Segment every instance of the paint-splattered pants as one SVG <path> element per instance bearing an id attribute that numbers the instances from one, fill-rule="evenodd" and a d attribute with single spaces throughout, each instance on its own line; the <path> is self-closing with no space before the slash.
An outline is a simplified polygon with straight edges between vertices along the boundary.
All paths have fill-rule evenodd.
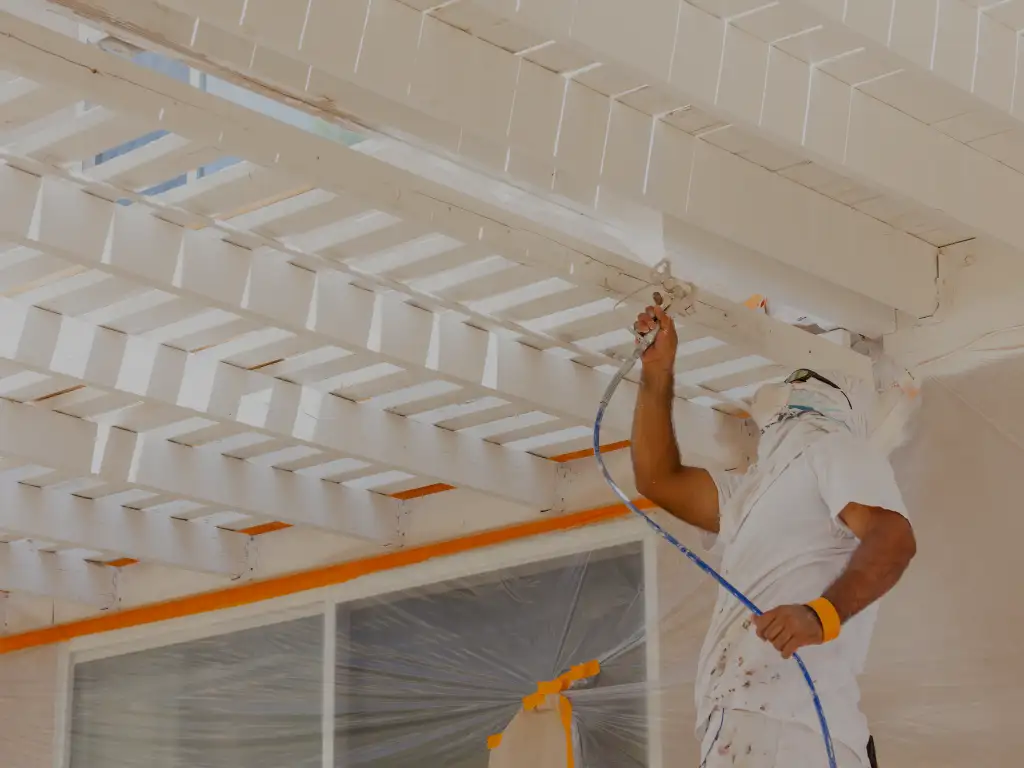
<path id="1" fill-rule="evenodd" d="M 828 762 L 823 739 L 820 733 L 799 724 L 775 720 L 759 714 L 736 710 L 716 711 L 710 718 L 708 729 L 701 746 L 701 768 L 828 768 Z M 834 747 L 839 768 L 867 768 L 867 762 L 852 750 L 837 742 Z"/>

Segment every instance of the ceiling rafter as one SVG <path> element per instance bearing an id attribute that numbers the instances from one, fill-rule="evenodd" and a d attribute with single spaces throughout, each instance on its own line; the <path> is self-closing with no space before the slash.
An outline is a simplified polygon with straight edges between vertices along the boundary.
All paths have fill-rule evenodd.
<path id="1" fill-rule="evenodd" d="M 245 573 L 247 567 L 246 548 L 248 537 L 242 534 L 124 507 L 114 499 L 84 499 L 65 492 L 37 488 L 11 480 L 0 480 L 0 530 L 27 538 L 97 551 L 117 553 L 123 557 L 186 570 L 235 576 Z"/>
<path id="2" fill-rule="evenodd" d="M 189 447 L 154 436 L 135 433 L 24 404 L 0 402 L 0 454 L 14 456 L 81 477 L 94 476 L 117 485 L 126 484 L 219 508 L 311 527 L 382 544 L 394 541 L 397 529 L 398 501 L 377 494 L 228 457 L 210 449 Z M 188 540 L 214 555 L 218 546 L 221 551 L 212 563 L 230 561 L 229 572 L 240 573 L 237 534 L 226 532 L 204 543 L 202 537 L 191 533 Z M 198 550 L 191 566 L 202 562 Z M 95 506 L 98 512 L 105 506 L 98 501 Z M 184 533 L 173 526 L 166 530 Z"/>
<path id="3" fill-rule="evenodd" d="M 128 82 L 144 86 L 150 99 L 162 93 L 210 118 L 203 133 L 192 127 L 172 106 L 160 107 L 161 122 L 168 130 L 200 140 L 201 137 L 236 154 L 298 177 L 318 180 L 321 188 L 344 194 L 353 193 L 380 210 L 388 211 L 413 221 L 425 221 L 431 228 L 578 284 L 595 285 L 615 296 L 631 295 L 651 280 L 645 269 L 638 269 L 634 261 L 597 248 L 596 257 L 562 244 L 542 227 L 446 186 L 428 180 L 329 140 L 311 134 L 132 65 L 94 48 L 26 29 L 18 34 L 31 34 L 35 45 L 57 47 L 68 42 L 82 61 L 110 76 L 99 83 L 87 77 L 81 83 L 100 102 L 107 101 L 134 113 L 152 114 L 153 107 L 134 96 Z M 62 74 L 79 74 L 81 68 L 64 73 L 65 65 L 44 53 L 21 50 L 16 62 L 40 77 L 55 66 Z M 745 339 L 749 346 L 759 348 L 770 324 L 767 318 L 753 322 L 756 326 Z M 726 312 L 736 308 L 729 301 L 705 292 L 704 299 L 711 307 Z M 20 29 L 22 23 L 12 16 L 4 22 Z M 713 331 L 717 324 L 711 311 L 708 326 Z M 693 318 L 696 323 L 703 319 L 699 312 Z M 218 126 L 224 129 L 212 136 Z"/>
<path id="4" fill-rule="evenodd" d="M 540 369 L 598 390 L 607 382 L 607 376 L 508 339 L 496 338 L 453 317 L 440 315 L 396 299 L 361 289 L 337 271 L 312 272 L 287 262 L 282 254 L 268 250 L 252 251 L 156 218 L 138 208 L 118 206 L 90 195 L 68 182 L 39 178 L 12 168 L 0 168 L 0 188 L 8 205 L 0 224 L 6 239 L 173 294 L 215 305 L 257 322 L 272 324 L 300 336 L 351 350 L 369 351 L 384 361 L 429 371 L 432 376 L 467 387 L 467 398 L 493 392 L 531 406 L 551 409 L 558 415 L 585 423 L 591 418 L 590 409 L 571 393 L 557 406 L 550 388 L 540 381 L 532 385 L 529 375 Z M 498 379 L 485 385 L 485 368 L 491 344 L 496 344 Z M 609 428 L 628 432 L 628 414 L 610 415 Z M 513 367 L 529 374 L 524 381 L 504 383 Z M 150 244 L 144 253 L 135 246 L 140 240 Z M 723 336 L 731 329 L 723 322 Z M 815 348 L 831 349 L 813 341 Z M 780 329 L 801 335 L 796 329 Z"/>
<path id="5" fill-rule="evenodd" d="M 737 430 L 739 425 L 730 426 L 729 420 L 716 414 L 709 414 L 706 409 L 692 405 L 683 401 L 677 401 L 676 410 L 679 415 L 685 417 L 684 421 L 690 423 L 693 427 L 709 421 L 716 422 L 713 429 L 697 432 L 691 429 L 689 433 L 694 435 L 694 452 L 699 453 L 701 442 L 697 439 L 697 435 L 724 435 L 728 437 L 729 433 L 738 434 Z M 600 282 L 610 282 L 632 286 L 637 285 L 637 280 L 615 269 L 606 268 L 591 262 L 587 265 L 587 259 L 581 259 L 581 272 L 591 271 L 595 273 L 593 280 Z M 333 155 L 337 151 L 340 157 L 346 158 L 345 162 L 351 161 L 358 163 L 377 163 L 378 169 L 384 169 L 388 167 L 378 163 L 371 158 L 365 158 L 349 150 L 345 147 L 330 142 L 326 142 L 320 149 Z M 97 50 L 84 45 L 81 50 L 84 56 L 100 55 L 104 64 L 110 64 L 116 67 L 126 66 L 131 74 L 139 74 L 145 78 L 153 74 L 140 70 L 136 73 L 137 67 L 107 55 Z M 272 125 L 274 131 L 286 130 L 286 136 L 290 136 L 294 145 L 305 144 L 316 139 L 302 132 L 267 118 Z M 126 84 L 122 81 L 117 81 L 112 84 L 117 88 L 118 101 L 133 101 L 126 96 L 140 92 L 138 87 Z M 503 227 L 496 228 L 508 236 L 520 240 L 525 239 L 527 243 L 544 242 L 540 239 L 525 232 L 508 230 Z M 495 228 L 495 223 L 464 211 L 449 211 L 450 214 L 467 217 L 474 223 L 479 223 L 480 227 Z M 628 420 L 613 413 L 609 415 L 609 429 L 618 429 L 623 432 L 627 429 Z M 173 89 L 180 84 L 169 81 L 165 82 L 159 77 L 143 94 L 152 95 L 156 93 L 153 89 L 163 86 Z M 207 97 L 209 96 L 186 86 L 181 86 L 185 89 L 178 97 L 178 101 L 186 101 L 194 97 Z M 565 402 L 571 406 L 575 414 L 574 418 L 580 418 L 579 404 L 581 399 L 566 391 Z M 572 364 L 567 361 L 550 361 L 544 360 L 544 369 L 551 370 L 552 366 L 563 365 L 567 371 Z M 243 115 L 236 115 L 239 121 L 243 116 L 246 122 L 258 121 L 261 116 L 250 113 L 240 107 L 236 109 L 242 109 Z M 596 391 L 604 386 L 598 382 L 606 380 L 602 374 L 592 374 L 593 378 L 591 389 Z M 49 63 L 58 62 L 57 66 L 63 69 L 67 64 L 66 59 L 59 59 L 42 54 Z M 723 454 L 734 449 L 725 448 L 707 458 L 713 461 L 721 460 Z M 440 208 L 436 202 L 428 198 L 421 198 L 421 202 L 425 201 L 428 206 L 440 212 Z M 17 232 L 23 225 L 27 210 L 21 208 L 22 216 L 14 228 Z M 77 249 L 81 247 L 81 243 L 69 242 L 73 247 L 70 252 L 65 252 L 64 256 L 72 256 Z M 93 252 L 89 255 L 91 262 L 102 269 L 102 259 L 96 264 L 97 253 Z M 109 88 L 104 87 L 96 90 L 96 98 L 101 100 Z M 706 447 L 721 444 L 720 440 L 711 439 L 702 443 Z M 549 250 L 533 255 L 531 259 L 536 260 L 546 258 Z M 173 108 L 168 106 L 165 112 L 165 124 L 169 120 L 168 116 L 173 112 Z M 35 59 L 40 52 L 36 49 L 30 49 L 29 57 Z M 93 207 L 105 205 L 102 200 L 93 199 Z M 235 104 L 218 104 L 218 108 L 235 108 Z M 479 229 L 466 239 L 471 240 L 479 235 Z M 96 85 L 96 79 L 87 79 L 87 84 Z M 357 178 L 363 175 L 354 169 L 350 169 Z M 807 343 L 812 345 L 819 344 L 817 340 L 811 339 Z M 471 222 L 465 221 L 462 229 L 467 229 Z M 466 328 L 461 334 L 472 333 L 471 328 Z M 393 169 L 385 172 L 391 175 L 398 172 Z M 570 264 L 569 272 L 575 272 L 575 266 Z M 73 72 L 79 72 L 80 69 L 71 65 Z M 735 454 L 732 455 L 727 461 L 735 461 Z M 110 82 L 103 80 L 102 85 L 109 86 Z M 179 126 L 168 124 L 168 128 L 177 128 Z M 577 379 L 581 375 L 574 371 L 574 375 Z M 291 131 L 295 131 L 297 135 L 291 137 Z M 79 215 L 84 223 L 88 219 Z M 556 249 L 565 252 L 566 249 L 560 247 Z M 525 253 L 525 249 L 520 246 L 520 251 Z M 64 237 L 64 242 L 69 243 L 68 238 Z M 590 413 L 584 417 L 589 421 Z M 142 107 L 148 108 L 144 101 Z M 206 290 L 208 300 L 210 291 Z M 345 177 L 346 173 L 341 173 L 341 177 Z M 337 282 L 346 282 L 340 278 Z M 217 99 L 213 99 L 213 103 L 217 103 Z M 230 247 L 223 244 L 224 249 Z M 515 392 L 510 394 L 518 396 Z M 77 254 L 80 259 L 82 254 Z M 301 166 L 306 167 L 304 162 Z"/>
<path id="6" fill-rule="evenodd" d="M 173 348 L 136 336 L 129 336 L 91 323 L 6 299 L 0 300 L 0 313 L 9 332 L 0 341 L 0 357 L 39 372 L 77 378 L 96 388 L 126 393 L 157 404 L 176 406 L 215 421 L 244 424 L 257 432 L 290 439 L 325 450 L 352 455 L 428 477 L 447 478 L 451 483 L 526 503 L 550 505 L 554 494 L 555 465 L 543 459 L 361 405 L 308 386 L 302 386 Z M 380 504 L 366 491 L 351 498 L 365 514 Z"/>
<path id="7" fill-rule="evenodd" d="M 0 544 L 0 590 L 26 593 L 30 595 L 89 605 L 101 609 L 111 608 L 116 603 L 115 569 L 52 553 L 38 551 L 30 545 L 16 544 Z"/>
<path id="8" fill-rule="evenodd" d="M 525 60 L 521 63 L 534 77 L 515 76 L 520 59 L 432 16 L 424 16 L 395 0 L 379 0 L 370 15 L 364 41 L 376 62 L 388 61 L 384 69 L 353 64 L 362 39 L 331 40 L 331 71 L 318 69 L 327 59 L 315 47 L 254 24 L 238 28 L 191 5 L 176 15 L 191 32 L 180 40 L 166 29 L 151 39 L 207 67 L 216 62 L 228 70 L 245 71 L 249 65 L 218 58 L 218 47 L 203 48 L 202 31 L 217 23 L 258 54 L 264 45 L 302 62 L 304 85 L 275 80 L 272 72 L 249 70 L 246 81 L 269 84 L 311 104 L 344 104 L 372 122 L 398 126 L 424 140 L 445 145 L 433 125 L 445 123 L 452 129 L 467 162 L 481 161 L 474 149 L 481 146 L 502 160 L 494 170 L 519 175 L 520 181 L 555 178 L 554 191 L 594 206 L 598 184 L 630 201 L 625 210 L 638 203 L 682 218 L 780 260 L 920 316 L 934 310 L 934 248 L 866 214 L 834 200 L 714 144 L 691 136 L 673 125 Z M 134 32 L 158 21 L 151 2 L 129 4 L 119 0 L 65 3 L 116 32 L 112 18 L 132 21 Z M 533 110 L 523 122 L 522 143 L 516 146 L 516 120 L 459 119 L 478 109 L 482 97 L 500 116 L 512 108 Z M 688 71 L 717 74 L 724 56 L 686 39 L 679 44 L 708 60 L 688 61 Z M 657 85 L 666 111 L 689 105 L 692 97 L 664 96 L 680 83 L 662 83 L 641 68 L 637 86 Z M 474 87 L 447 88 L 430 78 L 448 77 L 452 68 L 473 73 Z M 872 265 L 885 269 L 898 257 L 901 272 L 883 283 L 866 278 Z M 573 132 L 573 125 L 589 132 L 596 124 L 609 126 L 606 138 L 587 142 Z M 421 19 L 426 33 L 419 42 L 402 37 L 407 29 L 419 30 Z M 555 39 L 561 30 L 543 30 L 538 40 Z M 471 63 L 486 49 L 490 67 Z M 803 121 L 806 98 L 791 106 Z M 363 19 L 366 7 L 345 9 Z M 613 201 L 604 213 L 623 214 Z M 383 53 L 411 48 L 399 58 Z M 502 80 L 497 73 L 510 68 L 513 76 Z M 568 144 L 565 152 L 556 145 L 559 136 Z M 843 268 L 854 260 L 860 261 L 858 270 Z M 428 47 L 437 29 L 436 51 Z M 201 19 L 192 36 L 194 13 Z M 292 11 L 302 17 L 306 8 L 295 7 Z M 594 61 L 589 50 L 580 61 Z"/>
<path id="9" fill-rule="evenodd" d="M 893 0 L 890 14 L 871 15 L 854 4 L 814 3 L 798 0 L 766 4 L 735 20 L 717 3 L 682 3 L 677 36 L 657 34 L 664 26 L 656 11 L 631 15 L 631 35 L 618 34 L 618 23 L 602 2 L 581 6 L 578 13 L 569 15 L 543 10 L 535 3 L 514 4 L 465 0 L 456 7 L 472 6 L 636 73 L 650 86 L 689 97 L 731 123 L 757 130 L 786 150 L 797 151 L 825 167 L 961 222 L 968 238 L 980 232 L 1024 248 L 1024 235 L 1014 203 L 1024 191 L 1024 175 L 992 146 L 965 143 L 974 124 L 983 135 L 1003 133 L 1020 119 L 1010 115 L 1012 88 L 1017 65 L 1012 29 L 1001 34 L 996 23 L 979 32 L 987 16 L 974 4 L 953 0 L 941 4 Z M 793 22 L 778 39 L 770 16 L 789 11 Z M 919 38 L 892 34 L 891 25 L 934 31 Z M 1000 195 L 976 195 L 979 188 L 1004 190 Z M 993 103 L 999 104 L 1005 119 L 999 121 Z"/>

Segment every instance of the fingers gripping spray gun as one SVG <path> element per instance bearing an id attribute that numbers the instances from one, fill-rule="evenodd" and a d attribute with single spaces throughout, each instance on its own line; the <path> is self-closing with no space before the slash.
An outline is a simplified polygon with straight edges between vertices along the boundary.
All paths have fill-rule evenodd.
<path id="1" fill-rule="evenodd" d="M 755 615 L 759 616 L 763 613 L 753 602 L 701 558 L 680 542 L 649 515 L 638 508 L 613 479 L 605 463 L 601 452 L 600 435 L 601 426 L 606 409 L 620 383 L 654 342 L 661 328 L 656 326 L 646 334 L 640 334 L 634 330 L 637 341 L 633 353 L 620 367 L 611 380 L 602 397 L 595 420 L 593 434 L 593 450 L 601 472 L 605 480 L 619 499 L 635 514 L 644 520 L 657 534 L 689 559 Z M 831 736 L 820 699 L 811 674 L 799 654 L 794 654 L 793 658 L 798 665 L 809 688 L 825 744 L 829 768 L 838 768 Z M 666 276 L 661 285 L 670 298 L 663 308 L 666 312 L 677 301 L 686 300 L 686 308 L 683 313 L 688 315 L 694 304 L 696 291 L 692 285 L 677 283 Z M 653 301 L 660 306 L 663 302 L 662 294 L 655 292 Z M 656 274 L 664 277 L 664 273 L 660 268 Z"/>

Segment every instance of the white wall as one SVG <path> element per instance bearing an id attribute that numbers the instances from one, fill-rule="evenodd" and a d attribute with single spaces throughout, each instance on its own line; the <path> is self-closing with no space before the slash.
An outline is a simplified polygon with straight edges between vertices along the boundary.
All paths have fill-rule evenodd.
<path id="1" fill-rule="evenodd" d="M 882 606 L 867 675 L 863 683 L 864 704 L 878 743 L 880 764 L 887 768 L 938 768 L 1021 765 L 1024 741 L 1019 715 L 1024 711 L 1024 607 L 1021 573 L 1024 555 L 1024 452 L 973 410 L 995 404 L 1024 423 L 1024 398 L 1019 389 L 1024 376 L 1016 376 L 994 389 L 989 386 L 1006 375 L 1007 369 L 1002 365 L 963 378 L 925 386 L 923 405 L 913 440 L 892 461 L 913 517 L 919 553 L 906 577 Z"/>
<path id="2" fill-rule="evenodd" d="M 52 768 L 55 742 L 56 708 L 61 646 L 51 645 L 7 655 L 0 655 L 0 764 L 5 768 Z"/>

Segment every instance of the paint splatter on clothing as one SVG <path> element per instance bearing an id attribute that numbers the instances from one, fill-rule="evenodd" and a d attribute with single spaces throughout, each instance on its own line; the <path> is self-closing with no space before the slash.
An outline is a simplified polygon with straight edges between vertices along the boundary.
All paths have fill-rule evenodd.
<path id="1" fill-rule="evenodd" d="M 715 710 L 701 748 L 701 768 L 822 768 L 826 763 L 824 747 L 820 734 L 800 724 L 788 723 L 750 712 Z M 839 768 L 868 768 L 865 757 L 842 745 L 836 745 L 836 757 Z"/>

